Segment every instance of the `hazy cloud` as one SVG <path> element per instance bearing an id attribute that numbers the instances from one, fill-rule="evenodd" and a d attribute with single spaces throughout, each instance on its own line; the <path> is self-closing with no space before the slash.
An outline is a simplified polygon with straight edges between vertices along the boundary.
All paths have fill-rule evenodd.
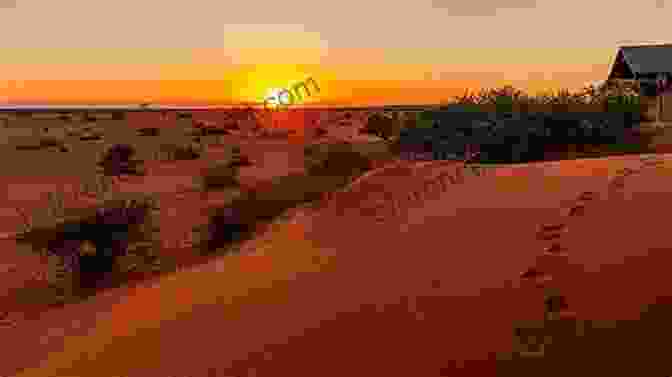
<path id="1" fill-rule="evenodd" d="M 0 9 L 12 9 L 16 7 L 16 0 L 0 0 Z"/>
<path id="2" fill-rule="evenodd" d="M 466 1 L 454 0 L 432 0 L 432 4 L 433 8 L 448 11 L 450 16 L 495 16 L 498 10 L 511 9 L 530 9 L 535 8 L 537 4 L 537 0 L 497 0 L 493 1 L 487 0 L 470 0 Z"/>
<path id="3" fill-rule="evenodd" d="M 91 66 L 88 72 L 94 73 L 94 65 L 103 64 L 107 66 L 133 64 L 144 70 L 159 64 L 164 69 L 177 72 L 192 64 L 314 64 L 375 64 L 392 67 L 388 74 L 399 71 L 391 65 L 405 64 L 448 65 L 445 69 L 474 72 L 488 68 L 472 66 L 493 61 L 505 71 L 527 72 L 518 65 L 524 62 L 535 70 L 543 70 L 540 64 L 554 65 L 553 69 L 573 69 L 570 65 L 593 64 L 609 65 L 620 39 L 642 39 L 659 38 L 660 42 L 672 40 L 672 31 L 660 6 L 670 7 L 670 0 L 639 0 L 637 17 L 633 17 L 632 4 L 612 1 L 558 0 L 416 0 L 412 2 L 373 0 L 342 0 L 335 2 L 292 0 L 269 2 L 239 2 L 233 7 L 227 2 L 207 0 L 173 1 L 143 0 L 116 0 L 112 2 L 83 0 L 0 0 L 0 4 L 16 1 L 15 9 L 0 9 L 0 48 L 3 52 L 0 77 L 10 77 L 6 65 L 16 66 L 15 71 L 32 72 L 39 69 L 47 74 L 62 75 L 61 66 Z M 550 48 L 542 53 L 531 52 L 536 48 Z M 50 64 L 50 70 L 42 69 L 37 64 Z M 67 68 L 70 75 L 79 72 L 74 68 Z M 474 17 L 493 16 L 483 20 Z"/>
<path id="4" fill-rule="evenodd" d="M 626 39 L 621 39 L 616 41 L 619 46 L 641 45 L 660 44 L 668 43 L 666 41 L 662 40 L 654 41 L 656 40 L 646 40 Z"/>

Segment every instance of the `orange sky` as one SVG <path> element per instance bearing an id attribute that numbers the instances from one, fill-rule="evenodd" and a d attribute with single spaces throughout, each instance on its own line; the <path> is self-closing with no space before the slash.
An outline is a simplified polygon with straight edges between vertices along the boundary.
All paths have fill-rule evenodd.
<path id="1" fill-rule="evenodd" d="M 289 88 L 292 84 L 312 76 L 320 86 L 320 93 L 310 92 L 314 95 L 304 100 L 308 103 L 343 104 L 412 104 L 437 103 L 461 94 L 468 88 L 473 89 L 511 84 L 531 92 L 563 87 L 578 88 L 587 82 L 607 77 L 612 51 L 602 51 L 603 64 L 567 64 L 503 63 L 487 65 L 471 65 L 459 62 L 442 66 L 416 63 L 320 64 L 259 64 L 253 65 L 209 64 L 187 64 L 155 67 L 126 65 L 111 66 L 102 64 L 78 65 L 61 65 L 54 69 L 60 78 L 41 77 L 51 73 L 45 66 L 15 66 L 11 68 L 20 79 L 8 78 L 0 83 L 3 100 L 10 103 L 84 104 L 123 104 L 143 102 L 175 104 L 221 104 L 245 101 L 262 101 L 270 88 Z M 534 52 L 516 51 L 499 51 L 494 50 L 477 50 L 471 53 L 479 58 L 489 55 L 509 54 L 521 57 Z M 353 58 L 364 54 L 351 51 Z"/>
<path id="2" fill-rule="evenodd" d="M 255 4 L 238 4 L 232 7 L 202 0 L 183 3 L 120 0 L 103 4 L 22 0 L 13 8 L 0 9 L 6 17 L 0 27 L 4 35 L 13 35 L 0 41 L 3 57 L 0 67 L 0 103 L 67 104 L 135 104 L 139 102 L 211 105 L 253 101 L 261 102 L 271 88 L 285 88 L 310 76 L 315 79 L 323 90 L 308 103 L 361 105 L 438 103 L 463 93 L 466 88 L 497 87 L 510 84 L 533 93 L 540 90 L 578 89 L 588 82 L 605 79 L 619 45 L 672 41 L 672 29 L 666 26 L 667 0 L 642 0 L 636 19 L 631 18 L 631 5 L 597 0 L 592 2 L 537 0 L 504 0 L 496 2 L 452 2 L 445 0 L 417 0 L 413 5 L 397 2 L 343 0 L 337 4 L 319 4 L 305 0 L 290 0 L 274 5 L 265 5 L 262 13 Z"/>

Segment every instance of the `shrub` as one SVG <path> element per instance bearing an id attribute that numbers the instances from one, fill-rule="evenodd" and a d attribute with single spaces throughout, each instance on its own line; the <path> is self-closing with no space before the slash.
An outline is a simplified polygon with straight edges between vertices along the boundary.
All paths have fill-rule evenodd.
<path id="1" fill-rule="evenodd" d="M 263 185 L 262 189 L 252 189 L 244 192 L 229 203 L 225 207 L 214 210 L 208 226 L 201 228 L 201 233 L 206 237 L 200 236 L 205 240 L 204 245 L 209 243 L 210 247 L 222 247 L 254 236 L 259 224 L 267 224 L 283 218 L 290 210 L 299 206 L 308 206 L 315 205 L 324 198 L 324 193 L 337 190 L 350 182 L 346 174 L 342 176 L 329 175 L 325 176 L 312 176 L 299 173 L 273 178 L 269 185 Z"/>
<path id="2" fill-rule="evenodd" d="M 102 174 L 96 174 L 90 178 L 84 179 L 80 186 L 80 193 L 85 196 L 95 198 L 99 200 L 102 200 L 107 197 L 108 194 L 110 194 L 113 187 L 114 182 L 112 177 Z"/>
<path id="3" fill-rule="evenodd" d="M 229 163 L 229 166 L 234 167 L 238 167 L 251 166 L 252 162 L 247 155 L 241 155 L 240 153 L 240 149 L 238 148 L 238 150 L 234 149 L 231 160 Z"/>
<path id="4" fill-rule="evenodd" d="M 217 190 L 226 189 L 239 186 L 238 173 L 238 167 L 233 164 L 231 160 L 224 160 L 215 162 L 203 170 L 201 178 L 202 182 L 202 189 L 206 191 L 211 190 Z"/>
<path id="5" fill-rule="evenodd" d="M 128 144 L 116 144 L 107 149 L 101 159 L 97 164 L 101 173 L 107 176 L 136 175 L 143 175 L 144 173 L 142 169 L 142 161 L 134 159 L 133 158 L 136 152 L 134 147 Z"/>
<path id="6" fill-rule="evenodd" d="M 549 91 L 532 96 L 512 86 L 508 86 L 492 89 L 483 89 L 476 93 L 466 91 L 464 95 L 455 98 L 448 104 L 473 105 L 481 106 L 494 105 L 498 111 L 510 111 L 514 109 L 532 108 L 538 105 L 563 105 L 555 108 L 568 110 L 572 105 L 572 108 L 591 105 L 585 108 L 595 109 L 596 106 L 605 112 L 608 101 L 624 101 L 632 103 L 638 99 L 640 92 L 640 86 L 637 82 L 631 83 L 614 81 L 597 86 L 588 86 L 573 92 L 567 89 L 561 89 L 557 92 Z"/>
<path id="7" fill-rule="evenodd" d="M 203 136 L 216 135 L 228 135 L 232 134 L 228 130 L 224 128 L 220 128 L 212 126 L 208 127 L 204 127 L 200 130 Z"/>
<path id="8" fill-rule="evenodd" d="M 336 179 L 326 180 L 318 179 L 300 174 L 294 174 L 286 176 L 276 177 L 272 180 L 270 187 L 266 185 L 263 190 L 251 190 L 244 193 L 230 202 L 224 207 L 213 209 L 207 225 L 197 228 L 201 241 L 198 246 L 202 253 L 211 253 L 217 249 L 231 250 L 229 247 L 241 241 L 253 238 L 259 224 L 266 224 L 279 218 L 290 209 L 307 202 L 315 201 L 321 198 L 324 191 L 335 188 L 344 183 Z"/>
<path id="9" fill-rule="evenodd" d="M 59 148 L 64 147 L 65 143 L 65 139 L 61 137 L 51 136 L 42 136 L 39 143 L 41 148 L 48 148 L 55 147 Z"/>
<path id="10" fill-rule="evenodd" d="M 361 174 L 372 167 L 372 161 L 361 153 L 354 151 L 352 146 L 348 143 L 337 143 L 335 144 L 320 144 L 308 146 L 304 148 L 305 166 L 307 173 L 311 175 L 353 176 Z"/>
<path id="11" fill-rule="evenodd" d="M 138 131 L 139 136 L 159 136 L 160 132 L 160 129 L 156 127 L 143 127 L 145 128 L 140 128 Z"/>
<path id="12" fill-rule="evenodd" d="M 363 134 L 369 134 L 380 137 L 386 140 L 398 135 L 401 128 L 400 124 L 401 123 L 393 119 L 377 113 L 375 113 L 368 118 L 365 126 L 359 132 Z"/>
<path id="13" fill-rule="evenodd" d="M 126 119 L 126 112 L 124 111 L 116 111 L 112 113 L 112 120 L 121 121 Z"/>
<path id="14" fill-rule="evenodd" d="M 214 213 L 210 216 L 208 224 L 195 230 L 200 234 L 200 242 L 196 245 L 202 254 L 207 254 L 219 249 L 227 247 L 236 242 L 240 242 L 249 237 L 253 234 L 254 225 L 250 223 L 249 219 L 245 219 L 240 215 L 241 207 L 240 202 L 234 202 L 231 205 L 213 210 Z"/>
<path id="15" fill-rule="evenodd" d="M 432 112 L 424 111 L 425 112 L 418 113 L 414 119 L 409 120 L 405 122 L 404 129 L 417 128 L 433 128 L 435 125 L 435 119 L 433 119 Z"/>
<path id="16" fill-rule="evenodd" d="M 63 216 L 63 220 L 55 222 L 48 226 L 30 229 L 19 238 L 16 242 L 29 243 L 36 250 L 44 250 L 51 260 L 50 285 L 64 295 L 66 300 L 75 296 L 87 296 L 98 288 L 108 287 L 123 281 L 123 273 L 131 270 L 123 265 L 121 257 L 126 256 L 130 250 L 145 257 L 144 260 L 146 267 L 155 262 L 148 250 L 153 249 L 158 241 L 155 219 L 151 212 L 156 209 L 156 204 L 149 198 L 145 197 L 134 200 L 124 200 L 108 201 L 100 208 L 89 208 L 70 211 L 71 216 Z"/>
<path id="17" fill-rule="evenodd" d="M 162 144 L 159 149 L 157 160 L 167 161 L 194 160 L 200 158 L 203 152 L 203 147 L 199 143 L 181 144 L 169 143 L 171 144 Z"/>

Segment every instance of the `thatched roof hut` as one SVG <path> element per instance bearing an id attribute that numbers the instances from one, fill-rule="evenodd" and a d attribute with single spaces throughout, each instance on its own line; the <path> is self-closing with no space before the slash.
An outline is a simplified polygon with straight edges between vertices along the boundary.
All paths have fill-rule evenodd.
<path id="1" fill-rule="evenodd" d="M 608 77 L 608 81 L 637 81 L 640 89 L 640 98 L 643 105 L 642 110 L 642 120 L 646 122 L 653 122 L 657 124 L 663 122 L 672 122 L 672 44 L 628 46 L 620 47 Z"/>

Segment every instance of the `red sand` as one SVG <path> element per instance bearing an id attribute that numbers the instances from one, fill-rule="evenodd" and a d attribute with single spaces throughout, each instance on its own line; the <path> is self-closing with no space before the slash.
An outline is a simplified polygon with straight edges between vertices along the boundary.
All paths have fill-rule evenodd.
<path id="1" fill-rule="evenodd" d="M 664 217 L 672 205 L 665 189 L 672 177 L 670 168 L 648 168 L 626 180 L 624 194 L 608 190 L 609 178 L 626 165 L 638 170 L 643 164 L 635 157 L 524 165 L 502 168 L 492 175 L 451 187 L 441 198 L 408 210 L 406 221 L 377 224 L 355 215 L 334 217 L 333 206 L 298 219 L 267 239 L 252 241 L 259 246 L 259 254 L 227 257 L 164 278 L 136 289 L 116 289 L 90 302 L 48 313 L 25 328 L 0 332 L 0 338 L 11 339 L 14 356 L 0 364 L 0 376 L 25 366 L 35 367 L 16 376 L 143 376 L 347 376 L 351 375 L 452 376 L 494 375 L 494 351 L 510 352 L 513 321 L 543 318 L 542 291 L 519 278 L 520 273 L 533 266 L 547 271 L 569 300 L 569 307 L 580 319 L 633 318 L 642 307 L 672 293 L 664 278 L 669 256 Z M 545 243 L 535 238 L 539 225 L 566 221 L 568 230 L 562 241 L 568 248 L 568 256 L 541 256 Z M 566 210 L 586 190 L 597 192 L 599 198 L 586 205 L 585 215 L 566 218 Z M 50 328 L 71 327 L 74 319 L 82 320 L 82 330 L 63 329 L 69 337 L 54 336 L 52 345 L 38 346 L 37 340 Z M 90 352 L 87 358 L 77 360 L 81 351 Z M 47 361 L 37 369 L 39 360 Z"/>

